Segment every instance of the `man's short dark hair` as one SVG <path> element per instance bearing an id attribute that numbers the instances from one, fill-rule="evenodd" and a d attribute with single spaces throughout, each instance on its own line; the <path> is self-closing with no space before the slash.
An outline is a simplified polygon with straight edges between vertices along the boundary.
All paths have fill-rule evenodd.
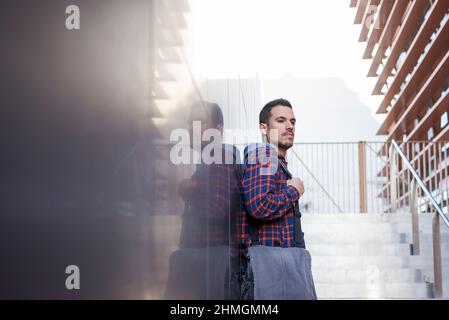
<path id="1" fill-rule="evenodd" d="M 214 126 L 223 125 L 224 121 L 223 120 L 223 113 L 219 105 L 216 103 L 205 101 L 195 101 L 192 105 L 192 110 L 195 108 L 200 108 L 210 116 L 213 124 Z"/>
<path id="2" fill-rule="evenodd" d="M 210 110 L 212 121 L 215 126 L 219 125 L 223 125 L 223 114 L 221 109 L 217 103 L 208 103 Z"/>
<path id="3" fill-rule="evenodd" d="M 292 105 L 291 104 L 288 100 L 284 99 L 280 98 L 282 99 L 277 99 L 269 102 L 263 107 L 259 115 L 259 123 L 269 124 L 268 123 L 269 119 L 271 115 L 271 109 L 274 107 L 279 106 L 283 106 L 288 107 L 292 109 Z"/>

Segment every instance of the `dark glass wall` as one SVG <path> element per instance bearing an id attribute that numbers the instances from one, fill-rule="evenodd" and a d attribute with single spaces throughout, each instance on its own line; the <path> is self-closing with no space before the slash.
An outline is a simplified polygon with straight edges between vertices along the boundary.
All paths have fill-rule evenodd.
<path id="1" fill-rule="evenodd" d="M 152 54 L 152 1 L 136 0 L 119 1 L 115 0 L 75 1 L 54 0 L 30 1 L 0 1 L 0 4 L 0 287 L 0 298 L 143 298 L 145 288 L 153 280 L 144 276 L 151 268 L 151 252 L 152 242 L 148 232 L 143 230 L 142 223 L 152 211 L 152 139 L 156 132 L 151 120 L 152 112 L 150 97 Z M 80 30 L 66 30 L 66 6 L 76 3 L 80 10 Z M 65 268 L 73 264 L 80 268 L 80 290 L 67 290 Z"/>

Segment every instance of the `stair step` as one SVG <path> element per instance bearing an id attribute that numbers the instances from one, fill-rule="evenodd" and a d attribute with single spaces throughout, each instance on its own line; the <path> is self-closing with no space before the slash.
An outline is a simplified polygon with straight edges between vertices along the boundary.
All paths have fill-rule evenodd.
<path id="1" fill-rule="evenodd" d="M 341 283 L 366 284 L 371 282 L 384 283 L 399 283 L 403 284 L 414 283 L 419 283 L 424 281 L 424 276 L 422 271 L 418 269 L 404 268 L 391 268 L 381 269 L 369 267 L 363 268 L 353 267 L 349 269 L 339 268 L 340 269 L 321 267 L 313 267 L 312 271 L 315 283 L 329 284 L 334 283 L 334 284 Z"/>
<path id="2" fill-rule="evenodd" d="M 337 213 L 329 214 L 313 213 L 315 214 L 308 213 L 301 215 L 305 221 L 310 221 L 318 223 L 337 223 L 342 222 L 353 223 L 357 223 L 361 221 L 378 222 L 411 222 L 411 215 L 402 213 L 392 214 L 379 214 L 371 213 L 367 214 L 351 213 Z"/>
<path id="3" fill-rule="evenodd" d="M 332 245 L 324 244 L 312 244 L 307 244 L 307 248 L 313 256 L 343 256 L 341 255 L 350 256 L 410 256 L 410 248 L 409 244 L 386 244 L 370 243 L 342 244 L 336 244 Z"/>
<path id="4" fill-rule="evenodd" d="M 345 243 L 325 244 L 319 244 L 316 242 L 307 241 L 307 248 L 313 256 L 320 255 L 327 255 L 331 256 L 335 255 L 358 256 L 410 256 L 410 244 L 390 243 L 376 243 L 372 242 L 354 243 L 349 244 Z M 428 257 L 433 255 L 432 244 L 421 244 L 420 251 L 420 256 Z M 446 253 L 449 252 L 449 243 L 442 243 L 441 248 L 442 252 Z M 447 254 L 443 254 L 443 259 L 446 259 Z"/>
<path id="5" fill-rule="evenodd" d="M 368 255 L 362 256 L 353 256 L 343 255 L 339 256 L 335 255 L 331 256 L 325 256 L 315 255 L 310 251 L 312 258 L 312 266 L 332 266 L 335 268 L 346 268 L 361 267 L 365 268 L 369 266 L 372 266 L 380 268 L 414 268 L 431 269 L 433 262 L 429 257 L 419 256 L 372 256 Z M 445 264 L 449 260 L 445 259 L 442 264 Z"/>
<path id="6" fill-rule="evenodd" d="M 304 214 L 302 219 L 307 248 L 310 252 L 312 257 L 312 270 L 319 299 L 426 299 L 432 297 L 433 277 L 432 222 L 433 214 L 419 214 L 421 255 L 415 256 L 410 256 L 410 245 L 412 241 L 411 228 L 411 216 L 408 212 L 395 214 Z M 442 224 L 441 230 L 444 286 L 446 296 L 448 297 L 449 281 L 449 229 Z"/>
<path id="7" fill-rule="evenodd" d="M 305 232 L 305 239 L 307 244 L 326 244 L 331 245 L 336 244 L 341 245 L 358 243 L 363 244 L 368 244 L 372 243 L 381 244 L 408 244 L 412 243 L 412 237 L 411 232 L 407 233 L 391 232 L 378 232 L 350 234 L 338 232 L 324 233 Z M 433 241 L 431 233 L 420 233 L 420 241 L 421 247 L 431 246 Z M 449 244 L 449 234 L 441 234 L 441 240 L 442 244 Z"/>
<path id="8" fill-rule="evenodd" d="M 374 232 L 378 232 L 405 233 L 411 233 L 411 224 L 385 223 L 377 223 L 361 222 L 356 224 L 338 223 L 330 224 L 308 223 L 306 221 L 302 221 L 303 230 L 307 233 L 336 233 L 363 234 Z M 432 232 L 431 226 L 420 225 L 420 231 L 424 233 L 431 234 Z M 449 234 L 449 228 L 445 228 L 441 230 L 441 234 Z"/>
<path id="9" fill-rule="evenodd" d="M 431 285 L 426 283 L 400 284 L 394 284 L 387 283 L 378 285 L 368 284 L 331 284 L 315 283 L 316 292 L 319 299 L 358 299 L 362 298 L 373 299 L 421 299 L 430 298 L 432 295 Z"/>

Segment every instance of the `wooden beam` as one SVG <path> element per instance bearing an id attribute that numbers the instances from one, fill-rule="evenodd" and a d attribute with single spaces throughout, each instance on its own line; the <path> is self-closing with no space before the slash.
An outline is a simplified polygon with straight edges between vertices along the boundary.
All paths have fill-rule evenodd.
<path id="1" fill-rule="evenodd" d="M 368 4 L 368 0 L 359 0 L 358 7 L 357 5 L 357 10 L 355 19 L 354 24 L 360 24 L 362 21 L 364 17 L 365 12 Z"/>
<path id="2" fill-rule="evenodd" d="M 413 83 L 419 83 L 423 80 L 422 77 L 426 75 L 433 67 L 437 59 L 441 57 L 441 53 L 447 51 L 449 47 L 449 23 L 448 21 L 441 27 L 431 45 L 431 46 L 419 64 L 415 69 L 415 65 L 429 42 L 431 35 L 440 23 L 446 11 L 441 10 L 440 14 L 436 14 L 429 17 L 427 23 L 423 25 L 415 39 L 401 67 L 398 71 L 395 77 L 376 112 L 379 113 L 384 113 L 396 93 L 401 92 L 398 101 L 404 101 L 403 97 L 407 95 L 407 91 L 417 91 L 413 87 Z M 404 89 L 400 92 L 400 87 L 407 75 L 413 71 L 411 78 Z M 412 86 L 411 88 L 408 83 Z"/>
<path id="3" fill-rule="evenodd" d="M 390 171 L 389 179 L 390 181 L 389 186 L 390 186 L 389 190 L 391 211 L 389 212 L 395 213 L 397 210 L 397 168 L 397 153 L 392 144 L 390 145 L 389 160 L 389 173 Z"/>
<path id="4" fill-rule="evenodd" d="M 374 23 L 375 26 L 370 34 L 368 39 L 367 46 L 363 55 L 363 59 L 371 59 L 375 44 L 379 42 L 381 36 L 394 4 L 394 0 L 383 0 L 380 5 L 379 9 L 379 13 L 375 22 Z"/>
<path id="5" fill-rule="evenodd" d="M 440 23 L 440 22 L 447 10 L 447 7 L 444 3 L 445 0 L 437 0 L 434 4 L 429 13 L 430 14 L 426 21 L 424 22 L 414 38 L 412 43 L 408 51 L 406 59 L 401 67 L 399 71 L 411 64 L 411 69 L 429 41 L 431 35 Z M 380 93 L 393 68 L 394 67 L 399 56 L 403 50 L 399 49 L 397 50 L 393 49 L 384 69 L 378 79 L 373 92 Z M 389 102 L 387 104 L 383 103 L 379 108 L 378 113 L 384 112 Z M 407 35 L 405 40 L 411 36 Z M 410 62 L 410 59 L 415 61 Z M 398 77 L 399 73 L 395 76 Z M 403 74 L 403 75 L 405 79 L 405 74 Z"/>
<path id="6" fill-rule="evenodd" d="M 413 101 L 409 104 L 407 109 L 403 112 L 401 116 L 391 129 L 387 129 L 388 126 L 393 123 L 393 120 L 398 118 L 392 112 L 388 113 L 387 117 L 383 123 L 377 134 L 388 134 L 387 142 L 388 141 L 397 136 L 399 127 L 405 123 L 407 117 L 411 117 L 416 114 L 418 107 L 424 108 L 427 101 L 435 92 L 444 81 L 449 73 L 449 50 L 442 60 L 427 80 L 424 85 L 419 88 L 419 91 Z M 437 102 L 434 106 L 435 107 L 439 106 Z M 440 100 L 444 98 L 443 96 Z"/>
<path id="7" fill-rule="evenodd" d="M 415 65 L 428 42 L 432 33 L 441 19 L 441 17 L 433 24 L 428 25 L 427 31 L 422 32 L 417 40 L 409 52 L 406 58 L 391 84 L 378 109 L 377 113 L 381 113 L 386 111 L 388 106 L 396 93 L 399 92 L 398 101 L 394 106 L 394 108 L 402 106 L 408 100 L 407 96 L 413 95 L 416 91 L 416 88 L 433 69 L 437 60 L 441 58 L 441 54 L 449 49 L 449 22 L 447 21 L 438 32 L 431 46 L 425 54 L 420 63 L 415 68 Z M 401 92 L 400 87 L 404 81 L 406 76 L 411 73 L 411 77 Z"/>
<path id="8" fill-rule="evenodd" d="M 358 157 L 359 179 L 359 197 L 360 207 L 359 212 L 362 213 L 366 213 L 367 211 L 367 195 L 366 166 L 366 142 L 359 142 L 358 145 Z"/>
<path id="9" fill-rule="evenodd" d="M 410 186 L 411 190 L 410 195 L 410 205 L 412 220 L 412 255 L 420 255 L 420 240 L 419 227 L 418 204 L 418 187 L 416 183 L 415 179 L 413 179 Z"/>
<path id="10" fill-rule="evenodd" d="M 406 49 L 407 44 L 414 31 L 414 27 L 418 22 L 422 15 L 428 3 L 427 1 L 415 1 L 412 5 L 412 7 L 403 24 L 400 29 L 399 33 L 397 37 L 392 45 L 392 49 L 390 54 L 387 58 L 387 60 L 378 78 L 374 89 L 372 95 L 378 95 L 382 94 L 381 90 L 390 75 L 392 70 L 396 63 L 398 58 L 402 52 Z"/>
<path id="11" fill-rule="evenodd" d="M 403 1 L 397 0 L 394 4 L 388 19 L 384 28 L 382 34 L 378 43 L 379 44 L 378 49 L 374 57 L 372 62 L 368 73 L 368 77 L 373 77 L 377 76 L 377 70 L 385 55 L 386 50 L 391 44 L 393 40 L 393 37 L 398 27 L 401 22 L 402 17 L 408 5 L 409 1 Z"/>
<path id="12" fill-rule="evenodd" d="M 362 21 L 362 27 L 361 32 L 359 38 L 359 42 L 366 42 L 367 40 L 369 31 L 374 23 L 374 16 L 378 10 L 378 6 L 380 2 L 380 0 L 370 0 L 365 11 Z"/>
<path id="13" fill-rule="evenodd" d="M 442 267 L 441 245 L 440 222 L 440 217 L 437 211 L 434 215 L 432 222 L 432 228 L 433 250 L 433 255 L 434 277 L 434 298 L 441 298 L 443 295 L 443 290 Z"/>
<path id="14" fill-rule="evenodd" d="M 416 140 L 417 137 L 423 136 L 427 132 L 425 131 L 429 128 L 429 124 L 439 124 L 442 115 L 445 111 L 449 109 L 449 94 L 447 93 L 441 97 L 422 119 L 419 121 L 417 125 L 409 135 L 411 140 Z"/>

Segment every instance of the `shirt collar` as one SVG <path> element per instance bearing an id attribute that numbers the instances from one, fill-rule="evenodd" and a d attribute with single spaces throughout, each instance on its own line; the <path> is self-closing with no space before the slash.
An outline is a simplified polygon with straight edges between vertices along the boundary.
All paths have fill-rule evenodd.
<path id="1" fill-rule="evenodd" d="M 287 166 L 288 164 L 288 163 L 285 158 L 284 156 L 278 154 L 278 158 L 283 161 Z"/>

